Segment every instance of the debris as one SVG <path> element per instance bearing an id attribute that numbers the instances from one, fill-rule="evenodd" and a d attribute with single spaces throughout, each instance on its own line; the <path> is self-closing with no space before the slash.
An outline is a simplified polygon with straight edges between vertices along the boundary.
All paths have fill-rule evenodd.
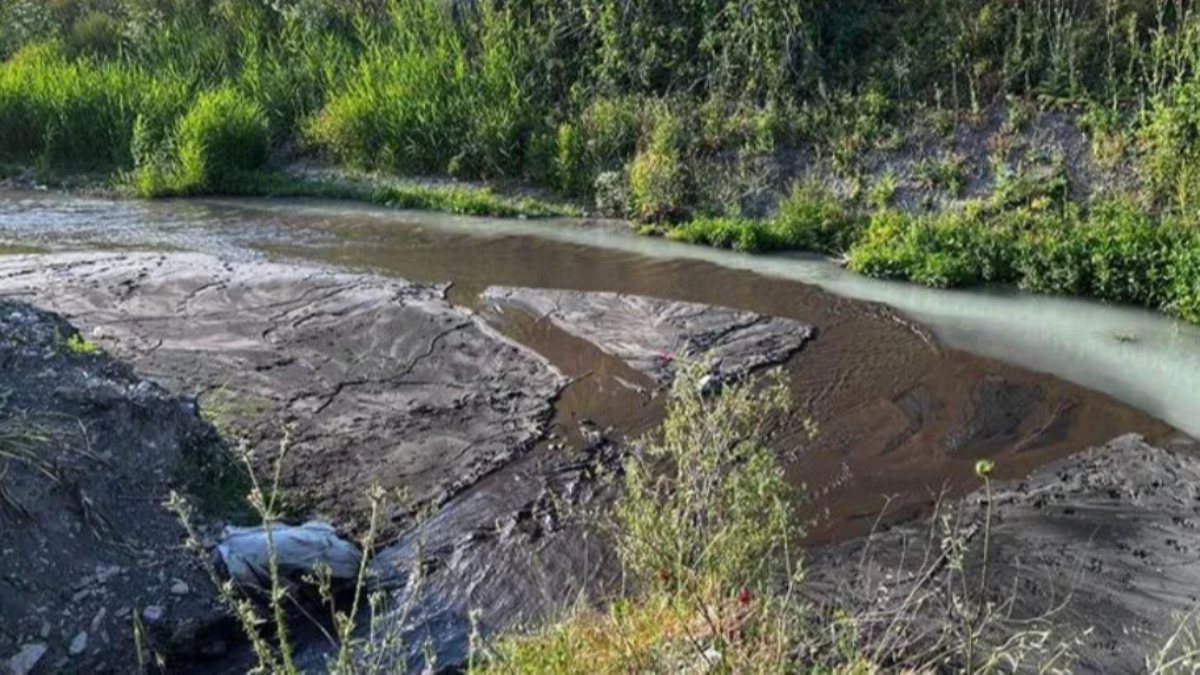
<path id="1" fill-rule="evenodd" d="M 163 607 L 158 605 L 149 605 L 142 610 L 142 619 L 151 624 L 157 623 L 163 619 L 165 613 Z"/>
<path id="2" fill-rule="evenodd" d="M 299 526 L 269 525 L 270 547 L 268 543 L 268 527 L 227 527 L 223 541 L 217 547 L 217 553 L 229 576 L 237 582 L 247 586 L 266 587 L 270 586 L 269 551 L 273 546 L 280 575 L 285 582 L 297 582 L 303 576 L 312 573 L 319 564 L 327 566 L 333 579 L 344 581 L 356 579 L 361 555 L 355 546 L 338 537 L 333 527 L 325 523 L 312 521 Z"/>

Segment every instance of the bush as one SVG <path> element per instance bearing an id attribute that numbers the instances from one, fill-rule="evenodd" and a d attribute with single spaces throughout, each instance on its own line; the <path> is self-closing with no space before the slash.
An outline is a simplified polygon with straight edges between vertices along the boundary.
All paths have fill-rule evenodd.
<path id="1" fill-rule="evenodd" d="M 88 13 L 77 20 L 72 28 L 70 44 L 71 48 L 75 53 L 91 56 L 108 56 L 116 53 L 120 45 L 121 35 L 121 27 L 119 22 L 108 14 L 96 11 Z"/>
<path id="2" fill-rule="evenodd" d="M 755 382 L 734 383 L 713 397 L 702 393 L 703 369 L 688 364 L 672 386 L 662 429 L 654 438 L 643 440 L 624 468 L 623 489 L 614 506 L 611 524 L 623 566 L 633 585 L 634 596 L 602 611 L 584 611 L 562 623 L 549 625 L 533 635 L 506 637 L 495 646 L 495 659 L 472 672 L 626 673 L 631 672 L 681 672 L 700 661 L 716 672 L 786 672 L 799 637 L 793 607 L 787 607 L 778 590 L 791 587 L 798 577 L 792 550 L 801 533 L 792 517 L 795 498 L 765 437 L 768 418 L 789 406 L 788 387 L 777 377 L 763 386 Z"/>
<path id="3" fill-rule="evenodd" d="M 967 176 L 967 161 L 961 154 L 950 154 L 939 158 L 927 158 L 921 161 L 916 168 L 916 176 L 925 189 L 942 189 L 954 197 L 960 196 L 966 184 Z"/>
<path id="4" fill-rule="evenodd" d="M 1021 234 L 1016 265 L 1020 288 L 1034 292 L 1084 294 L 1092 287 L 1091 267 L 1085 239 L 1078 235 L 1079 217 L 1073 212 L 1068 212 L 1063 218 L 1043 221 Z"/>
<path id="5" fill-rule="evenodd" d="M 813 184 L 798 184 L 780 205 L 778 213 L 771 228 L 772 248 L 805 250 L 826 253 L 839 253 L 847 250 L 857 237 L 861 228 L 861 222 L 845 204 L 830 192 Z"/>
<path id="6" fill-rule="evenodd" d="M 1085 239 L 1084 247 L 1090 252 L 1089 261 L 1092 281 L 1091 294 L 1103 299 L 1157 308 L 1167 303 L 1167 282 L 1172 254 L 1182 244 L 1174 226 L 1168 222 L 1159 222 L 1145 214 L 1134 205 L 1126 203 L 1108 203 L 1094 209 L 1082 234 Z"/>
<path id="7" fill-rule="evenodd" d="M 851 270 L 872 276 L 887 278 L 908 278 L 919 254 L 911 249 L 909 232 L 914 226 L 914 218 L 899 210 L 883 209 L 873 213 L 861 237 L 848 252 L 848 263 Z"/>
<path id="8" fill-rule="evenodd" d="M 629 167 L 630 197 L 635 218 L 648 222 L 654 222 L 674 219 L 682 215 L 688 195 L 688 180 L 683 156 L 684 132 L 679 118 L 664 107 L 655 112 L 654 122 L 646 147 L 635 156 Z"/>
<path id="9" fill-rule="evenodd" d="M 863 239 L 850 250 L 850 268 L 870 275 L 906 279 L 936 287 L 956 287 L 982 282 L 1011 282 L 1014 235 L 1011 221 L 989 219 L 980 209 L 969 209 L 941 214 L 915 217 L 888 210 L 876 211 Z"/>
<path id="10" fill-rule="evenodd" d="M 1188 82 L 1176 86 L 1155 98 L 1151 105 L 1146 122 L 1139 131 L 1140 163 L 1144 177 L 1153 195 L 1161 202 L 1183 209 L 1194 208 L 1200 204 L 1200 83 Z"/>
<path id="11" fill-rule="evenodd" d="M 568 194 L 587 195 L 593 192 L 596 179 L 603 173 L 621 169 L 636 148 L 639 126 L 639 112 L 637 104 L 633 99 L 616 99 L 602 98 L 596 100 L 584 110 L 577 123 L 564 123 L 558 127 L 556 156 L 554 160 L 555 184 Z"/>
<path id="12" fill-rule="evenodd" d="M 262 108 L 237 91 L 227 86 L 201 93 L 178 121 L 169 142 L 170 152 L 160 152 L 143 160 L 134 177 L 135 190 L 144 196 L 154 196 L 201 193 L 234 185 L 237 179 L 246 173 L 261 168 L 268 155 L 269 133 L 267 120 Z M 139 152 L 146 153 L 143 147 L 153 145 L 142 137 L 154 133 L 155 126 L 147 115 L 139 119 Z"/>
<path id="13" fill-rule="evenodd" d="M 668 237 L 679 241 L 750 252 L 757 252 L 773 248 L 774 241 L 769 231 L 770 223 L 759 220 L 731 217 L 699 217 L 669 230 Z"/>
<path id="14" fill-rule="evenodd" d="M 0 156 L 19 161 L 36 161 L 48 164 L 70 163 L 75 166 L 126 167 L 130 165 L 130 144 L 137 103 L 149 80 L 141 70 L 117 64 L 96 64 L 89 61 L 70 61 L 57 43 L 36 43 L 27 46 L 0 67 Z"/>
<path id="15" fill-rule="evenodd" d="M 1200 241 L 1194 233 L 1185 244 L 1177 247 L 1170 257 L 1167 276 L 1165 309 L 1186 321 L 1200 324 Z"/>
<path id="16" fill-rule="evenodd" d="M 176 141 L 178 150 L 180 188 L 185 191 L 212 189 L 235 173 L 259 169 L 267 159 L 269 135 L 266 115 L 258 104 L 249 100 L 232 88 L 224 87 L 200 95 L 179 122 Z"/>

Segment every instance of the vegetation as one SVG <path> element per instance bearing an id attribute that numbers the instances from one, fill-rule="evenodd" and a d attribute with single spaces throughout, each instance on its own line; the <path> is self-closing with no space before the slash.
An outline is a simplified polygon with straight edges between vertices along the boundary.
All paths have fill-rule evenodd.
<path id="1" fill-rule="evenodd" d="M 613 510 L 614 535 L 634 594 L 601 609 L 581 607 L 562 620 L 528 635 L 503 638 L 485 655 L 483 672 L 625 673 L 690 671 L 756 673 L 819 672 L 841 673 L 904 672 L 1011 672 L 1022 668 L 1050 672 L 1068 665 L 1070 652 L 1036 619 L 1017 625 L 1003 618 L 1004 607 L 982 601 L 979 580 L 960 563 L 967 541 L 954 525 L 939 532 L 935 548 L 951 561 L 945 587 L 928 594 L 915 593 L 899 607 L 883 607 L 873 602 L 859 608 L 848 596 L 844 605 L 823 606 L 806 599 L 803 563 L 796 550 L 801 532 L 793 509 L 800 497 L 786 483 L 767 436 L 772 417 L 789 406 L 788 389 L 781 379 L 733 384 L 713 397 L 701 392 L 703 369 L 692 365 L 674 382 L 662 430 L 624 464 L 623 489 Z M 976 470 L 986 483 L 992 467 L 986 460 Z M 933 575 L 932 566 L 917 576 Z M 955 620 L 934 619 L 954 614 Z"/>
<path id="2" fill-rule="evenodd" d="M 830 2 L 825 0 L 686 1 L 649 5 L 612 0 L 446 2 L 434 0 L 0 0 L 0 164 L 34 166 L 41 175 L 103 171 L 142 197 L 220 192 L 346 196 L 402 206 L 499 215 L 542 215 L 571 211 L 528 200 L 502 198 L 485 189 L 324 185 L 277 175 L 278 163 L 302 155 L 381 174 L 531 182 L 649 224 L 648 230 L 686 241 L 751 250 L 797 249 L 844 255 L 856 270 L 942 286 L 991 281 L 1164 308 L 1188 320 L 1200 320 L 1194 235 L 1200 194 L 1200 16 L 1192 0 L 943 0 Z M 1061 114 L 1087 134 L 1089 157 L 1032 156 L 1020 137 L 1050 113 Z M 999 110 L 1003 121 L 987 141 L 987 163 L 952 146 L 954 136 L 987 126 Z M 1114 177 L 1096 190 L 1072 184 L 1079 160 Z M 880 174 L 869 158 L 879 153 L 916 154 L 911 166 Z M 834 194 L 791 171 L 796 152 L 817 177 L 833 181 Z M 943 141 L 910 143 L 918 129 L 932 129 Z M 901 198 L 907 188 L 926 195 L 918 204 Z"/>
<path id="3" fill-rule="evenodd" d="M 68 354 L 76 356 L 85 356 L 95 354 L 99 349 L 97 345 L 83 337 L 77 332 L 73 332 L 64 340 L 61 343 L 63 350 Z"/>

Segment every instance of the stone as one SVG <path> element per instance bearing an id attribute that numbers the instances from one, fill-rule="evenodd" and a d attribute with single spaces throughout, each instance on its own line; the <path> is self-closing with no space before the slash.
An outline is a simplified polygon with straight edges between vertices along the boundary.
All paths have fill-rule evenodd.
<path id="1" fill-rule="evenodd" d="M 142 619 L 148 623 L 153 624 L 159 623 L 165 617 L 165 611 L 163 607 L 159 605 L 149 605 L 142 609 Z"/>
<path id="2" fill-rule="evenodd" d="M 31 643 L 23 645 L 18 653 L 9 659 L 8 664 L 9 673 L 12 675 L 29 675 L 38 664 L 47 651 L 47 646 L 43 643 Z"/>
<path id="3" fill-rule="evenodd" d="M 1200 498 L 1200 457 L 1193 448 L 1176 451 L 1152 446 L 1138 435 L 1128 435 L 1041 468 L 1024 480 L 992 482 L 990 495 L 983 488 L 944 510 L 955 507 L 960 536 L 967 540 L 966 568 L 971 575 L 980 574 L 983 526 L 990 511 L 988 596 L 1013 602 L 1004 612 L 1014 617 L 1038 617 L 1053 610 L 1054 640 L 1079 638 L 1077 672 L 1141 672 L 1147 654 L 1157 650 L 1177 627 L 1176 621 L 1195 608 L 1195 589 L 1200 587 L 1200 544 L 1196 544 L 1197 503 Z M 900 525 L 859 540 L 808 550 L 806 565 L 806 591 L 818 599 L 845 605 L 854 601 L 886 615 L 895 608 L 888 604 L 908 597 L 913 583 L 942 586 L 946 566 L 928 572 L 917 569 L 930 536 L 930 523 L 919 521 Z M 936 604 L 910 620 L 930 626 L 946 619 Z"/>
<path id="4" fill-rule="evenodd" d="M 68 653 L 73 656 L 77 656 L 81 654 L 86 650 L 88 643 L 88 633 L 85 631 L 81 631 L 75 635 L 69 644 Z"/>
<path id="5" fill-rule="evenodd" d="M 189 594 L 190 589 L 189 585 L 182 580 L 175 579 L 170 588 L 170 592 L 174 595 L 181 596 Z"/>
<path id="6" fill-rule="evenodd" d="M 462 491 L 538 441 L 548 426 L 555 398 L 568 380 L 541 356 L 504 336 L 475 313 L 452 304 L 445 298 L 446 286 L 314 267 L 251 261 L 230 263 L 213 256 L 189 253 L 64 253 L 0 258 L 0 295 L 16 294 L 43 308 L 75 318 L 81 332 L 102 326 L 110 354 L 127 360 L 175 396 L 198 401 L 202 411 L 214 413 L 223 429 L 241 437 L 262 439 L 255 453 L 266 472 L 277 454 L 285 419 L 294 422 L 283 474 L 283 486 L 312 498 L 308 505 L 337 522 L 361 521 L 369 510 L 363 493 L 373 480 L 386 490 L 403 488 L 408 496 L 403 506 L 390 499 L 381 536 L 398 533 L 408 512 Z M 137 395 L 162 396 L 155 387 Z"/>

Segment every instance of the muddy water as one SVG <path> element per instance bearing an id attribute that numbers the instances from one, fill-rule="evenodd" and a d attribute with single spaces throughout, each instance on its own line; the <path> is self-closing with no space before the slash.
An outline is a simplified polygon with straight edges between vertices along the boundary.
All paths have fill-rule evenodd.
<path id="1" fill-rule="evenodd" d="M 997 459 L 1001 476 L 1021 476 L 1043 463 L 1132 431 L 1158 440 L 1175 432 L 1158 418 L 1196 434 L 1200 420 L 1192 418 L 1200 391 L 1200 334 L 1151 314 L 1078 302 L 993 293 L 948 293 L 846 276 L 827 263 L 804 258 L 756 258 L 634 237 L 611 224 L 454 218 L 332 203 L 243 200 L 137 203 L 0 192 L 0 244 L 51 249 L 171 248 L 203 251 L 233 258 L 270 258 L 309 261 L 400 276 L 417 281 L 452 282 L 451 300 L 476 308 L 577 379 L 558 402 L 557 437 L 578 438 L 578 423 L 585 417 L 618 437 L 640 434 L 658 422 L 660 402 L 640 375 L 589 345 L 541 322 L 480 307 L 479 293 L 491 284 L 635 293 L 735 307 L 815 324 L 819 336 L 786 366 L 799 408 L 776 428 L 789 475 L 813 494 L 812 537 L 819 542 L 868 529 L 885 505 L 888 518 L 901 518 L 928 507 L 939 494 L 972 488 L 974 460 L 985 455 Z"/>

